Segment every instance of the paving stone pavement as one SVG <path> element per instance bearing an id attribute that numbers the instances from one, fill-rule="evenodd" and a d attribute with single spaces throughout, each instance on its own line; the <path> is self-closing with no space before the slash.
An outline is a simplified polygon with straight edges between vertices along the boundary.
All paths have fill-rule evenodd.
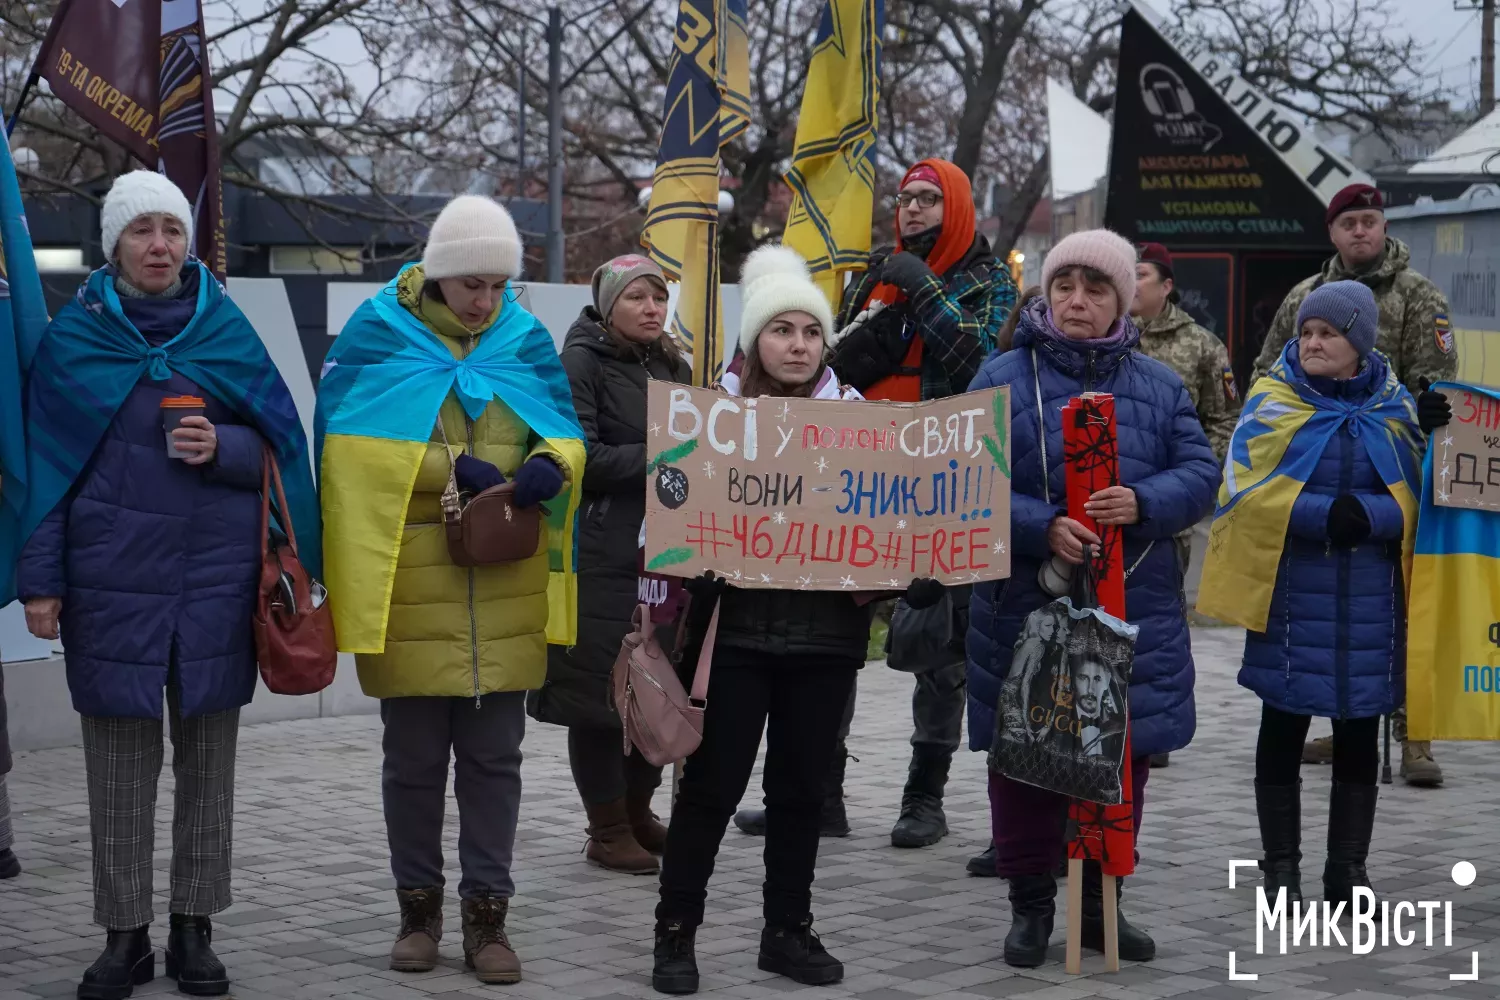
<path id="1" fill-rule="evenodd" d="M 733 998 L 800 997 L 908 1000 L 915 997 L 1148 1000 L 1167 997 L 1380 1000 L 1393 997 L 1495 997 L 1500 977 L 1500 868 L 1496 865 L 1500 790 L 1492 745 L 1443 744 L 1437 750 L 1449 782 L 1439 791 L 1384 786 L 1370 868 L 1379 891 L 1409 900 L 1454 900 L 1452 946 L 1435 948 L 1390 946 L 1359 957 L 1346 948 L 1296 948 L 1288 957 L 1254 956 L 1253 868 L 1227 889 L 1227 861 L 1259 856 L 1251 779 L 1259 702 L 1234 683 L 1241 638 L 1236 630 L 1196 630 L 1198 729 L 1194 744 L 1151 775 L 1141 844 L 1142 866 L 1126 887 L 1124 911 L 1159 942 L 1158 960 L 1105 975 L 1099 956 L 1086 956 L 1082 979 L 1063 972 L 1060 928 L 1047 966 L 1030 971 L 1011 970 L 1000 961 L 1000 942 L 1009 924 L 1004 882 L 965 876 L 962 863 L 989 837 L 983 756 L 960 751 L 948 790 L 949 837 L 934 848 L 904 852 L 889 845 L 908 755 L 910 678 L 873 664 L 863 672 L 847 791 L 854 836 L 823 842 L 814 897 L 818 931 L 847 971 L 838 987 L 807 989 L 756 970 L 761 872 L 759 842 L 729 830 L 698 942 L 704 992 Z M 235 854 L 235 905 L 216 920 L 216 942 L 241 1000 L 458 997 L 603 998 L 654 996 L 649 984 L 654 878 L 603 873 L 582 859 L 584 815 L 569 777 L 562 729 L 534 724 L 526 740 L 525 789 L 515 868 L 518 891 L 509 926 L 526 971 L 523 984 L 484 988 L 463 971 L 456 900 L 449 899 L 442 965 L 430 975 L 391 972 L 385 958 L 397 923 L 379 799 L 379 724 L 372 716 L 247 726 L 240 737 Z M 0 885 L 0 1000 L 72 996 L 79 973 L 96 956 L 104 935 L 91 922 L 88 822 L 81 750 L 75 748 L 21 753 L 9 781 L 25 875 Z M 1322 863 L 1328 768 L 1304 768 L 1305 885 L 1315 890 Z M 164 945 L 170 810 L 161 807 L 156 830 L 157 947 Z M 450 798 L 446 840 L 449 885 L 456 885 L 456 811 Z M 1478 866 L 1478 881 L 1460 890 L 1448 873 L 1462 859 Z M 1260 980 L 1229 982 L 1229 951 Z M 1452 982 L 1448 974 L 1467 971 L 1478 949 L 1480 981 Z M 136 996 L 171 993 L 170 981 L 159 978 Z M 172 801 L 169 768 L 158 801 Z"/>

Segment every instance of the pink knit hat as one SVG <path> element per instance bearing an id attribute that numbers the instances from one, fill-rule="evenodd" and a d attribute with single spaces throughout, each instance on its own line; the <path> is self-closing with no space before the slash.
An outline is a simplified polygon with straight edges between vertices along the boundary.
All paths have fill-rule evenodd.
<path id="1" fill-rule="evenodd" d="M 1135 268 L 1137 257 L 1134 245 L 1109 229 L 1097 229 L 1074 233 L 1062 239 L 1045 256 L 1042 272 L 1042 286 L 1045 295 L 1057 273 L 1070 267 L 1079 266 L 1091 267 L 1107 275 L 1119 294 L 1121 316 L 1128 310 L 1133 301 L 1136 283 Z"/>

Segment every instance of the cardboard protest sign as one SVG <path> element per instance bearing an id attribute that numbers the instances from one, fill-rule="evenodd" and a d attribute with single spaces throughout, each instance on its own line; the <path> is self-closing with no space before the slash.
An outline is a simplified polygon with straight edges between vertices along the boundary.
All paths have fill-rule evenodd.
<path id="1" fill-rule="evenodd" d="M 712 571 L 738 587 L 823 590 L 884 590 L 905 588 L 914 577 L 930 577 L 951 585 L 1006 577 L 1010 567 L 1009 389 L 989 390 L 918 404 L 769 397 L 745 399 L 713 391 L 653 381 L 648 389 L 646 569 L 680 577 Z"/>
<path id="2" fill-rule="evenodd" d="M 1500 400 L 1487 391 L 1454 385 L 1444 390 L 1452 406 L 1452 419 L 1447 426 L 1435 432 L 1433 444 L 1435 449 L 1434 504 L 1441 506 L 1500 511 Z"/>

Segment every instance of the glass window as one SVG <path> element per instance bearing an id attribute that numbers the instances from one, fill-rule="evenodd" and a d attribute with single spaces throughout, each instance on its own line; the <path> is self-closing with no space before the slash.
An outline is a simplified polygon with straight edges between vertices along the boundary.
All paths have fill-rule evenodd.
<path id="1" fill-rule="evenodd" d="M 273 275 L 361 275 L 365 267 L 358 248 L 347 247 L 339 248 L 294 246 L 271 247 L 270 256 L 270 270 Z"/>
<path id="2" fill-rule="evenodd" d="M 88 270 L 84 260 L 83 249 L 75 247 L 35 247 L 34 252 L 35 263 L 39 272 L 44 273 L 75 272 L 84 272 Z"/>

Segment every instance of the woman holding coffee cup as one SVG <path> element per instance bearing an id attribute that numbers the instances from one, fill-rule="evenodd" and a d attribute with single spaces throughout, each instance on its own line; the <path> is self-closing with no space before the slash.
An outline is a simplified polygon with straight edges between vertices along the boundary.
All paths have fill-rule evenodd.
<path id="1" fill-rule="evenodd" d="M 467 195 L 451 201 L 433 222 L 424 256 L 356 310 L 328 356 L 320 386 L 317 424 L 330 600 L 341 651 L 356 653 L 361 688 L 381 701 L 384 758 L 382 795 L 401 922 L 389 963 L 398 972 L 433 969 L 443 928 L 443 826 L 450 756 L 455 762 L 463 949 L 466 963 L 484 983 L 518 982 L 522 969 L 505 930 L 521 789 L 520 764 L 527 691 L 544 683 L 548 642 L 571 646 L 576 640 L 575 516 L 586 451 L 566 377 L 549 333 L 507 291 L 521 268 L 521 242 L 509 212 L 488 198 Z M 501 561 L 471 545 L 480 535 L 519 542 L 514 526 L 531 524 L 526 555 Z M 480 518 L 487 489 L 510 497 L 503 517 Z"/>
<path id="2" fill-rule="evenodd" d="M 229 977 L 210 946 L 210 916 L 228 907 L 236 739 L 239 711 L 255 691 L 257 671 L 251 626 L 265 541 L 260 530 L 263 453 L 270 446 L 280 467 L 304 561 L 316 570 L 318 516 L 305 435 L 292 398 L 253 328 L 206 266 L 188 255 L 193 242 L 193 210 L 181 191 L 162 174 L 140 171 L 119 177 L 103 201 L 101 236 L 111 263 L 93 273 L 47 328 L 27 376 L 28 482 L 17 531 L 0 538 L 0 604 L 19 596 L 34 636 L 63 640 L 72 704 L 82 717 L 93 848 L 95 920 L 107 930 L 106 950 L 83 975 L 79 998 L 124 997 L 155 974 L 151 941 L 153 831 L 157 780 L 163 757 L 163 694 L 170 726 L 176 787 L 166 970 L 189 995 L 227 993 Z"/>

